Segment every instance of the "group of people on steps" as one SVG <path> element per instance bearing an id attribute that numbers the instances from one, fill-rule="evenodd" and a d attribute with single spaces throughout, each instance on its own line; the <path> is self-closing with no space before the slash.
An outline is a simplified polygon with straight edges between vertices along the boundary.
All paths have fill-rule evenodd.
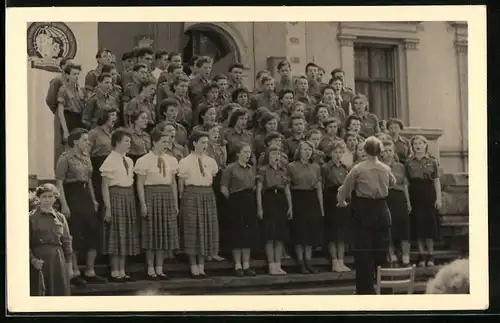
<path id="1" fill-rule="evenodd" d="M 46 103 L 60 121 L 64 150 L 55 167 L 56 185 L 44 184 L 35 190 L 41 204 L 30 212 L 30 256 L 32 268 L 32 286 L 44 278 L 46 295 L 69 295 L 71 284 L 126 282 L 134 279 L 127 271 L 127 258 L 144 252 L 148 279 L 155 280 L 169 279 L 166 259 L 181 253 L 188 256 L 191 276 L 196 279 L 206 278 L 205 261 L 222 261 L 221 251 L 230 251 L 236 276 L 256 276 L 252 264 L 252 251 L 265 250 L 269 275 L 287 275 L 280 262 L 289 255 L 295 256 L 300 274 L 315 274 L 318 270 L 311 264 L 312 250 L 326 245 L 331 259 L 331 271 L 351 271 L 344 262 L 346 243 L 353 247 L 358 294 L 373 294 L 373 268 L 389 259 L 392 264 L 410 265 L 410 227 L 415 232 L 419 253 L 418 266 L 434 266 L 433 243 L 438 237 L 438 211 L 441 206 L 441 192 L 437 160 L 428 154 L 426 137 L 416 135 L 408 140 L 401 136 L 404 125 L 399 119 L 381 120 L 369 110 L 367 97 L 344 86 L 344 70 L 334 69 L 328 82 L 323 81 L 322 68 L 311 62 L 303 71 L 293 71 L 288 60 L 277 65 L 278 79 L 263 69 L 256 74 L 255 89 L 250 90 L 243 85 L 243 64 L 234 63 L 226 74 L 211 75 L 213 59 L 206 56 L 193 57 L 185 66 L 179 53 L 155 52 L 147 46 L 122 55 L 123 71 L 117 71 L 112 51 L 103 48 L 96 53 L 97 66 L 85 76 L 85 88 L 78 87 L 82 67 L 72 60 L 61 59 L 61 73 L 50 82 Z M 109 255 L 109 277 L 100 277 L 94 272 L 97 253 Z M 85 258 L 85 271 L 80 273 L 78 261 Z M 57 199 L 61 210 L 53 208 Z"/>

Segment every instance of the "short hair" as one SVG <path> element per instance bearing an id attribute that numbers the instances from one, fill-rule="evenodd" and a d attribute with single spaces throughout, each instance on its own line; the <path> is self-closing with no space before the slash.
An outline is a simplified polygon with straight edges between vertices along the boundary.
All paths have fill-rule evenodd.
<path id="1" fill-rule="evenodd" d="M 70 74 L 72 70 L 77 70 L 81 72 L 82 68 L 81 65 L 76 64 L 72 63 L 67 65 L 66 65 L 64 69 L 64 73 L 68 75 Z"/>
<path id="2" fill-rule="evenodd" d="M 170 52 L 168 55 L 168 60 L 170 60 L 174 57 L 176 56 L 180 56 L 182 59 L 182 54 L 179 52 Z"/>
<path id="3" fill-rule="evenodd" d="M 59 65 L 59 67 L 62 68 L 67 62 L 71 60 L 70 58 L 64 57 L 60 60 Z"/>
<path id="4" fill-rule="evenodd" d="M 279 93 L 279 98 L 280 100 L 284 98 L 284 96 L 288 93 L 292 93 L 293 96 L 294 94 L 294 90 L 289 88 L 285 88 L 287 89 L 282 89 Z"/>
<path id="5" fill-rule="evenodd" d="M 244 69 L 244 65 L 240 63 L 234 63 L 229 66 L 228 71 L 230 73 L 236 68 L 240 69 Z"/>
<path id="6" fill-rule="evenodd" d="M 297 76 L 295 79 L 295 83 L 294 81 L 295 85 L 298 81 L 299 80 L 304 80 L 308 82 L 308 80 L 306 76 L 304 75 L 299 75 L 301 76 Z"/>
<path id="7" fill-rule="evenodd" d="M 182 75 L 177 76 L 174 81 L 173 84 L 173 86 L 176 86 L 182 82 L 187 82 L 188 84 L 190 80 L 189 79 L 186 75 L 182 74 Z"/>
<path id="8" fill-rule="evenodd" d="M 231 94 L 231 98 L 233 102 L 236 102 L 238 97 L 241 93 L 246 93 L 248 97 L 249 96 L 249 92 L 246 88 L 242 87 L 243 88 L 238 88 L 234 90 Z"/>
<path id="9" fill-rule="evenodd" d="M 204 104 L 200 110 L 198 116 L 198 120 L 197 120 L 199 124 L 203 124 L 203 118 L 210 109 L 215 109 L 215 107 L 214 105 Z"/>
<path id="10" fill-rule="evenodd" d="M 469 273 L 470 271 L 468 259 L 457 259 L 441 268 L 437 273 L 434 278 L 427 283 L 426 290 L 426 294 L 468 294 L 470 291 L 470 282 Z"/>
<path id="11" fill-rule="evenodd" d="M 262 117 L 266 114 L 271 113 L 271 112 L 268 108 L 264 107 L 260 107 L 256 109 L 252 116 L 252 123 L 256 128 L 260 128 L 260 122 Z"/>
<path id="12" fill-rule="evenodd" d="M 148 47 L 139 47 L 136 52 L 136 56 L 137 58 L 144 57 L 146 55 L 154 55 L 154 52 L 152 48 Z"/>
<path id="13" fill-rule="evenodd" d="M 252 147 L 251 143 L 244 141 L 239 141 L 232 150 L 232 154 L 233 152 L 235 155 L 240 153 L 243 149 L 243 148 L 247 147 L 252 148 Z"/>
<path id="14" fill-rule="evenodd" d="M 377 138 L 373 136 L 371 136 L 364 140 L 364 150 L 368 155 L 373 156 L 379 156 L 381 152 L 382 148 L 382 142 Z"/>
<path id="15" fill-rule="evenodd" d="M 46 183 L 41 185 L 36 188 L 35 193 L 38 198 L 43 194 L 49 192 L 53 193 L 56 199 L 59 198 L 60 194 L 59 190 L 57 188 L 54 184 L 48 183 Z"/>
<path id="16" fill-rule="evenodd" d="M 362 94 L 358 94 L 360 93 L 356 94 L 352 99 L 351 102 L 354 104 L 355 101 L 358 100 L 364 100 L 365 104 L 365 109 L 369 108 L 368 107 L 368 100 L 366 96 Z"/>
<path id="17" fill-rule="evenodd" d="M 141 92 L 146 88 L 149 86 L 153 85 L 157 85 L 156 84 L 152 79 L 148 79 L 140 83 L 139 88 L 139 92 Z"/>
<path id="18" fill-rule="evenodd" d="M 223 79 L 226 80 L 227 80 L 227 76 L 223 74 L 218 74 L 216 75 L 212 78 L 213 82 L 217 83 L 218 81 Z"/>
<path id="19" fill-rule="evenodd" d="M 331 73 L 330 73 L 333 79 L 334 76 L 335 78 L 335 74 L 340 72 L 341 73 L 345 75 L 345 73 L 343 69 L 341 68 L 337 68 L 333 69 Z"/>
<path id="20" fill-rule="evenodd" d="M 210 82 L 204 86 L 202 90 L 202 92 L 203 96 L 207 96 L 209 92 L 213 89 L 215 89 L 219 90 L 219 89 L 218 85 L 214 82 Z"/>
<path id="21" fill-rule="evenodd" d="M 256 74 L 256 79 L 259 79 L 263 76 L 262 75 L 266 74 L 269 75 L 272 74 L 267 70 L 259 70 Z"/>
<path id="22" fill-rule="evenodd" d="M 331 84 L 327 84 L 329 85 L 324 85 L 326 86 L 322 87 L 321 91 L 321 95 L 323 96 L 326 90 L 329 89 L 331 89 L 335 94 L 335 90 Z"/>
<path id="23" fill-rule="evenodd" d="M 394 147 L 394 144 L 392 140 L 382 140 L 382 146 L 385 147 L 390 147 L 388 146 Z"/>
<path id="24" fill-rule="evenodd" d="M 102 73 L 98 76 L 97 80 L 99 83 L 103 82 L 105 78 L 111 78 L 112 80 L 112 75 L 109 73 Z"/>
<path id="25" fill-rule="evenodd" d="M 211 58 L 207 56 L 202 56 L 196 61 L 195 65 L 197 68 L 201 68 L 204 64 L 212 64 L 212 62 L 213 62 Z"/>
<path id="26" fill-rule="evenodd" d="M 101 73 L 110 73 L 112 69 L 116 68 L 111 64 L 106 64 L 104 65 L 103 65 L 101 69 Z"/>
<path id="27" fill-rule="evenodd" d="M 426 154 L 428 151 L 428 141 L 424 136 L 420 135 L 415 135 L 411 137 L 409 141 L 409 148 L 412 153 L 414 153 L 413 148 L 413 144 L 415 140 L 419 140 L 423 141 L 426 145 Z"/>
<path id="28" fill-rule="evenodd" d="M 161 59 L 163 56 L 167 56 L 167 60 L 168 59 L 168 55 L 169 55 L 167 51 L 162 50 L 162 51 L 157 52 L 155 55 L 155 60 Z"/>
<path id="29" fill-rule="evenodd" d="M 320 134 L 318 135 L 322 136 L 322 131 L 317 128 L 313 128 L 309 130 L 306 135 L 306 139 L 310 140 L 314 134 Z"/>
<path id="30" fill-rule="evenodd" d="M 139 63 L 137 65 L 136 63 L 133 67 L 133 71 L 136 72 L 137 72 L 142 68 L 147 69 L 147 66 L 145 64 Z"/>
<path id="31" fill-rule="evenodd" d="M 260 84 L 263 85 L 267 82 L 269 81 L 273 81 L 274 83 L 275 79 L 273 77 L 269 76 L 267 76 L 263 77 L 260 81 Z"/>
<path id="32" fill-rule="evenodd" d="M 345 126 L 347 130 L 351 124 L 353 120 L 358 120 L 361 124 L 362 122 L 361 118 L 355 115 L 351 115 L 346 119 Z"/>
<path id="33" fill-rule="evenodd" d="M 234 128 L 239 118 L 243 116 L 247 115 L 247 111 L 244 109 L 240 107 L 232 113 L 229 119 L 228 126 L 230 128 Z"/>
<path id="34" fill-rule="evenodd" d="M 233 110 L 242 108 L 239 104 L 235 103 L 229 103 L 222 109 L 221 114 L 221 119 L 225 121 L 226 120 L 229 118 Z"/>
<path id="35" fill-rule="evenodd" d="M 144 109 L 140 109 L 133 111 L 133 112 L 130 117 L 130 120 L 131 124 L 134 124 L 142 114 L 148 114 L 148 111 Z"/>
<path id="36" fill-rule="evenodd" d="M 345 150 L 346 148 L 346 143 L 342 140 L 334 140 L 332 143 L 327 146 L 325 153 L 329 156 L 337 149 L 341 149 Z"/>
<path id="37" fill-rule="evenodd" d="M 263 114 L 260 119 L 259 122 L 261 129 L 264 129 L 265 125 L 268 123 L 273 120 L 278 120 L 278 116 L 275 113 L 271 112 L 267 112 Z"/>
<path id="38" fill-rule="evenodd" d="M 336 81 L 338 80 L 339 81 L 342 83 L 343 83 L 342 79 L 340 77 L 336 76 L 337 77 L 333 77 L 330 79 L 328 84 L 331 85 Z"/>
<path id="39" fill-rule="evenodd" d="M 340 129 L 341 122 L 336 118 L 332 117 L 328 117 L 324 122 L 323 120 L 323 124 L 326 128 L 329 124 L 333 123 L 336 123 L 339 127 Z"/>
<path id="40" fill-rule="evenodd" d="M 264 140 L 265 146 L 268 146 L 272 140 L 277 139 L 283 139 L 283 136 L 278 132 L 271 132 L 267 134 Z"/>
<path id="41" fill-rule="evenodd" d="M 312 149 L 313 153 L 310 158 L 308 162 L 311 163 L 314 159 L 314 147 L 312 143 L 310 141 L 306 140 L 303 140 L 299 142 L 299 143 L 296 150 L 295 151 L 293 160 L 295 161 L 299 161 L 301 157 L 301 151 L 303 146 L 306 145 L 310 147 Z"/>
<path id="42" fill-rule="evenodd" d="M 358 134 L 357 134 L 354 132 L 348 131 L 344 136 L 344 140 L 347 144 L 347 140 L 349 137 L 353 137 L 357 139 L 356 140 L 358 139 Z"/>
<path id="43" fill-rule="evenodd" d="M 122 54 L 121 60 L 124 61 L 128 60 L 129 59 L 133 59 L 134 57 L 133 53 L 130 51 L 131 52 L 126 52 Z"/>
<path id="44" fill-rule="evenodd" d="M 386 122 L 387 130 L 391 124 L 397 124 L 400 128 L 402 130 L 404 129 L 404 125 L 402 121 L 400 119 L 394 118 L 392 118 L 387 121 Z"/>
<path id="45" fill-rule="evenodd" d="M 83 135 L 88 133 L 89 132 L 85 129 L 81 128 L 76 128 L 72 130 L 69 135 L 67 141 L 68 146 L 72 148 L 74 145 L 75 141 L 79 140 L 82 136 Z"/>
<path id="46" fill-rule="evenodd" d="M 119 128 L 112 133 L 111 138 L 111 145 L 114 149 L 120 142 L 122 142 L 125 137 L 127 137 L 131 138 L 131 134 L 130 133 L 127 129 Z"/>
<path id="47" fill-rule="evenodd" d="M 112 53 L 111 50 L 110 50 L 106 48 L 101 48 L 103 49 L 98 49 L 95 57 L 97 59 L 101 58 L 103 53 L 107 52 L 108 53 Z"/>
<path id="48" fill-rule="evenodd" d="M 293 126 L 293 121 L 295 120 L 299 120 L 299 119 L 304 121 L 305 124 L 306 120 L 304 114 L 299 112 L 293 112 L 289 119 L 289 127 L 292 128 Z"/>
<path id="49" fill-rule="evenodd" d="M 177 69 L 181 69 L 183 68 L 182 65 L 178 64 L 170 64 L 167 68 L 167 73 L 172 73 Z"/>
<path id="50" fill-rule="evenodd" d="M 313 120 L 316 121 L 317 121 L 317 119 L 318 113 L 320 109 L 326 109 L 328 113 L 328 115 L 330 111 L 328 106 L 325 104 L 319 103 L 321 104 L 316 105 L 316 106 L 313 111 Z"/>
<path id="51" fill-rule="evenodd" d="M 195 131 L 189 136 L 188 141 L 188 147 L 190 151 L 194 151 L 194 143 L 199 141 L 201 138 L 206 137 L 208 138 L 209 137 L 209 133 L 208 132 L 200 131 Z"/>
<path id="52" fill-rule="evenodd" d="M 164 99 L 166 100 L 162 100 L 160 104 L 160 109 L 159 109 L 161 114 L 165 113 L 168 109 L 169 107 L 173 107 L 177 108 L 179 105 L 178 101 L 174 99 Z"/>
<path id="53" fill-rule="evenodd" d="M 157 128 L 155 128 L 151 131 L 150 135 L 151 141 L 152 143 L 156 143 L 160 141 L 162 137 L 166 136 L 167 135 L 166 133 L 162 131 Z"/>
<path id="54" fill-rule="evenodd" d="M 277 68 L 278 71 L 285 66 L 289 66 L 291 69 L 291 65 L 289 61 L 287 60 L 283 60 L 278 63 Z"/>
<path id="55" fill-rule="evenodd" d="M 161 132 L 165 132 L 165 129 L 167 126 L 171 126 L 175 131 L 175 126 L 173 122 L 167 121 L 163 121 L 156 125 L 154 129 Z"/>
<path id="56" fill-rule="evenodd" d="M 310 67 L 314 67 L 318 68 L 320 67 L 316 64 L 312 62 L 309 62 L 305 67 L 305 73 L 307 73 L 307 72 Z"/>
<path id="57" fill-rule="evenodd" d="M 112 109 L 103 109 L 98 112 L 98 116 L 97 123 L 96 121 L 97 126 L 101 126 L 107 123 L 112 113 L 118 113 L 118 110 L 114 108 L 110 108 Z"/>

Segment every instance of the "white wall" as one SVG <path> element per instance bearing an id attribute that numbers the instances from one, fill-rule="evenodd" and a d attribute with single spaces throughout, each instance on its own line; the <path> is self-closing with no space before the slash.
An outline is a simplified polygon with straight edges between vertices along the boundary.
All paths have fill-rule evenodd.
<path id="1" fill-rule="evenodd" d="M 45 99 L 50 80 L 58 74 L 56 73 L 31 68 L 28 64 L 28 104 L 29 118 L 28 122 L 29 134 L 29 175 L 37 175 L 39 180 L 54 179 L 54 131 L 60 131 L 53 128 L 54 116 L 45 103 Z M 82 65 L 82 72 L 80 78 L 80 84 L 83 86 L 85 75 L 90 70 L 96 65 L 95 56 L 98 46 L 97 27 L 97 22 L 70 22 L 66 23 L 75 35 L 77 42 L 77 50 L 75 62 Z"/>

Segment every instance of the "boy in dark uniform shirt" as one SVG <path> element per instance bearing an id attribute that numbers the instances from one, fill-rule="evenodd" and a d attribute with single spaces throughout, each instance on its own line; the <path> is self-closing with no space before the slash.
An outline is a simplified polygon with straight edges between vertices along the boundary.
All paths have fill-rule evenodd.
<path id="1" fill-rule="evenodd" d="M 132 81 L 126 84 L 123 90 L 123 94 L 122 99 L 124 105 L 126 105 L 134 98 L 139 94 L 140 84 L 148 79 L 149 76 L 147 70 L 147 66 L 143 64 L 136 64 L 133 68 L 133 76 Z"/>
<path id="2" fill-rule="evenodd" d="M 242 81 L 243 73 L 244 66 L 240 63 L 236 63 L 231 65 L 228 69 L 228 91 L 231 92 L 235 90 L 236 89 L 243 87 Z"/>
<path id="3" fill-rule="evenodd" d="M 203 89 L 209 82 L 209 78 L 212 68 L 213 62 L 211 58 L 207 57 L 202 57 L 197 60 L 195 64 L 198 74 L 194 78 L 189 81 L 188 94 L 192 105 L 192 109 L 195 110 L 198 105 L 203 99 Z"/>
<path id="4" fill-rule="evenodd" d="M 96 54 L 97 66 L 96 68 L 88 72 L 85 78 L 85 89 L 87 93 L 88 98 L 98 84 L 97 79 L 98 77 L 103 71 L 102 70 L 105 65 L 110 65 L 111 61 L 111 57 L 112 53 L 109 49 L 99 49 Z M 109 66 L 109 70 L 105 71 L 105 73 L 109 73 L 111 69 Z"/>

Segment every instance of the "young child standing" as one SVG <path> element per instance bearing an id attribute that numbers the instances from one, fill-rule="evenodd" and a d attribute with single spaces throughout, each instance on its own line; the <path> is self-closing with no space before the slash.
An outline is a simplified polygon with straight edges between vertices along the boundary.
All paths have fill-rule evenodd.
<path id="1" fill-rule="evenodd" d="M 430 267 L 434 266 L 433 251 L 434 253 L 434 240 L 438 238 L 438 211 L 441 207 L 441 186 L 439 176 L 438 164 L 436 160 L 428 155 L 428 144 L 426 138 L 420 135 L 410 138 L 410 146 L 412 150 L 412 154 L 406 162 L 406 171 L 409 182 L 409 194 L 411 202 L 413 223 L 417 237 L 419 253 L 418 266 L 422 267 L 426 265 Z M 424 243 L 427 248 L 427 256 L 424 255 Z"/>
<path id="2" fill-rule="evenodd" d="M 347 167 L 342 162 L 342 157 L 345 153 L 346 147 L 345 143 L 341 139 L 333 142 L 329 149 L 330 161 L 321 167 L 322 175 L 322 181 L 324 188 L 325 218 L 325 234 L 328 245 L 329 251 L 332 261 L 332 271 L 337 272 L 346 272 L 351 270 L 344 263 L 345 244 L 347 236 L 347 232 L 349 225 L 351 211 L 349 207 L 338 207 L 336 199 L 338 189 L 343 183 L 349 171 Z"/>
<path id="3" fill-rule="evenodd" d="M 163 264 L 166 252 L 172 252 L 179 249 L 179 241 L 177 220 L 179 212 L 176 176 L 178 169 L 178 161 L 165 153 L 166 147 L 175 140 L 173 133 L 164 133 L 156 129 L 150 134 L 153 146 L 151 151 L 137 160 L 135 167 L 137 178 L 136 182 L 142 219 L 141 234 L 142 247 L 146 252 L 147 275 L 150 280 L 167 279 L 168 277 L 164 272 Z"/>
<path id="4" fill-rule="evenodd" d="M 287 175 L 290 179 L 292 202 L 293 206 L 292 235 L 293 242 L 295 246 L 300 273 L 318 273 L 311 265 L 312 247 L 323 243 L 323 219 L 324 215 L 323 202 L 323 187 L 321 181 L 321 173 L 320 166 L 312 161 L 314 148 L 312 143 L 308 141 L 301 141 L 295 155 L 294 161 L 288 165 Z"/>
<path id="5" fill-rule="evenodd" d="M 105 230 L 104 253 L 110 255 L 111 265 L 111 274 L 110 281 L 117 282 L 131 281 L 133 278 L 126 274 L 125 268 L 127 256 L 134 256 L 140 254 L 140 247 L 137 220 L 136 205 L 136 198 L 133 186 L 133 170 L 134 164 L 131 158 L 125 156 L 131 147 L 131 138 L 128 130 L 118 129 L 112 135 L 111 142 L 113 150 L 100 167 L 101 174 L 103 178 L 102 187 L 102 193 L 105 212 L 104 220 L 108 224 Z"/>
<path id="6" fill-rule="evenodd" d="M 389 194 L 387 199 L 387 203 L 391 214 L 391 241 L 389 247 L 390 258 L 393 265 L 397 263 L 397 258 L 395 252 L 395 244 L 400 244 L 402 253 L 402 264 L 407 267 L 410 262 L 410 222 L 409 213 L 411 210 L 411 206 L 408 189 L 408 182 L 404 165 L 395 160 L 394 146 L 392 141 L 384 141 L 380 160 L 390 167 L 391 171 L 397 181 L 389 187 Z"/>
<path id="7" fill-rule="evenodd" d="M 36 195 L 40 202 L 39 206 L 30 213 L 29 224 L 30 258 L 31 267 L 30 274 L 30 296 L 70 296 L 70 279 L 73 275 L 72 268 L 72 239 L 66 219 L 64 215 L 54 210 L 53 206 L 59 194 L 57 188 L 52 184 L 44 184 L 36 189 Z M 41 283 L 42 275 L 45 286 L 45 290 L 38 290 Z"/>
<path id="8" fill-rule="evenodd" d="M 267 150 L 265 159 L 267 163 L 259 168 L 257 178 L 257 209 L 259 217 L 263 222 L 263 234 L 266 242 L 265 246 L 265 250 L 268 262 L 270 275 L 285 275 L 286 273 L 281 267 L 281 260 L 283 256 L 284 248 L 284 244 L 289 243 L 289 238 L 288 221 L 292 219 L 292 201 L 290 189 L 290 183 L 286 173 L 286 167 L 280 163 L 280 157 L 282 153 L 281 147 L 276 145 L 270 145 Z"/>
<path id="9" fill-rule="evenodd" d="M 245 276 L 256 276 L 255 272 L 250 266 L 250 260 L 251 250 L 257 248 L 259 243 L 258 232 L 259 227 L 256 209 L 255 182 L 255 169 L 249 163 L 252 152 L 251 146 L 247 143 L 241 142 L 235 151 L 237 160 L 225 168 L 222 174 L 221 183 L 221 192 L 228 200 L 227 208 L 228 232 L 228 245 L 232 251 L 236 276 L 240 277 Z"/>

